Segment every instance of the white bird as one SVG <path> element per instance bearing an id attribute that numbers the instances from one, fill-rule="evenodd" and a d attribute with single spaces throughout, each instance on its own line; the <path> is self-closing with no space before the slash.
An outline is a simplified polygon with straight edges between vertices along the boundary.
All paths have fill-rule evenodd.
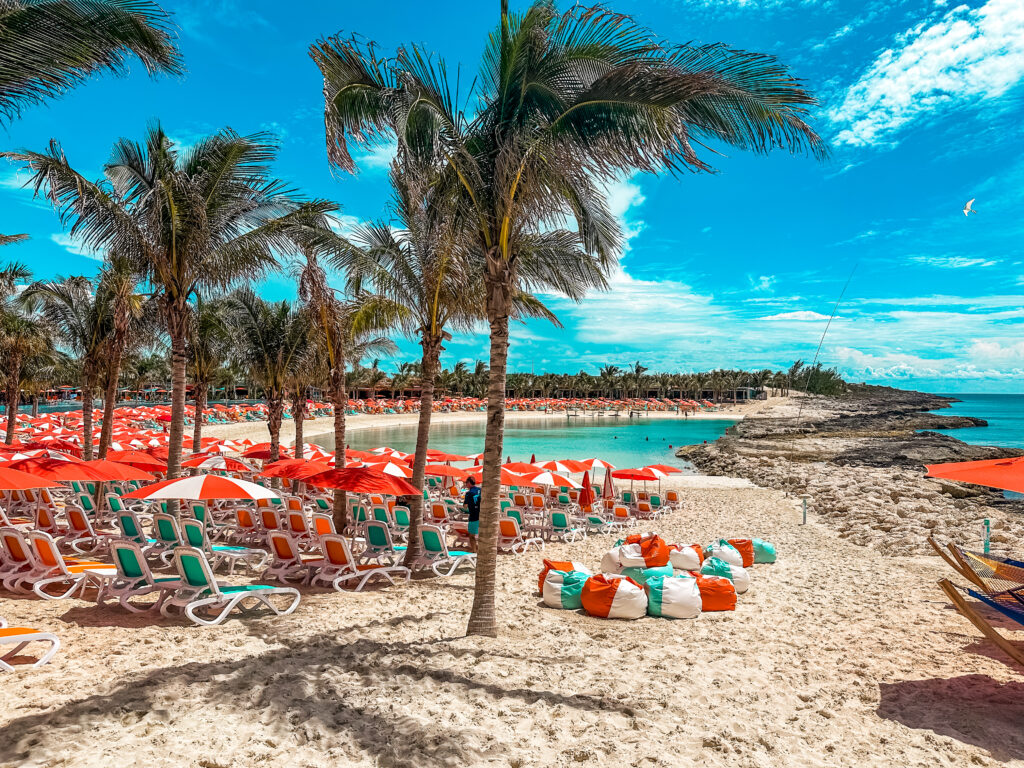
<path id="1" fill-rule="evenodd" d="M 975 200 L 973 197 L 971 200 L 967 201 L 963 210 L 965 217 L 969 217 L 970 213 L 977 213 L 978 211 L 972 207 Z"/>

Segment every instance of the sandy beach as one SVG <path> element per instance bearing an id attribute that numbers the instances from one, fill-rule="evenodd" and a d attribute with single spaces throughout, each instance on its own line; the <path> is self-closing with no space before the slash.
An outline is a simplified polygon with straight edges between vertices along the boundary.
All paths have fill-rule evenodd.
<path id="1" fill-rule="evenodd" d="M 1024 675 L 1009 664 L 945 603 L 934 581 L 950 574 L 936 558 L 887 556 L 844 539 L 816 519 L 801 527 L 797 502 L 780 491 L 757 488 L 708 488 L 689 478 L 684 509 L 650 525 L 669 541 L 706 542 L 721 535 L 757 535 L 778 544 L 779 563 L 753 567 L 751 588 L 733 613 L 706 613 L 695 620 L 610 621 L 543 607 L 535 590 L 543 556 L 583 561 L 595 567 L 615 538 L 607 535 L 499 559 L 499 639 L 462 638 L 470 603 L 471 575 L 422 580 L 382 591 L 348 594 L 305 589 L 300 607 L 289 617 L 234 620 L 210 630 L 80 602 L 3 598 L 2 610 L 10 622 L 55 631 L 65 645 L 48 667 L 4 676 L 0 713 L 0 766 L 105 766 L 126 761 L 149 766 L 526 766 L 708 766 L 1024 765 Z"/>

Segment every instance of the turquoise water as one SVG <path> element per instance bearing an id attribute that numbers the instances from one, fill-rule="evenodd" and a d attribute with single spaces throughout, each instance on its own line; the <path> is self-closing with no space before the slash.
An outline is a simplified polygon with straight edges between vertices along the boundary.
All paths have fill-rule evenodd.
<path id="1" fill-rule="evenodd" d="M 528 462 L 533 454 L 539 460 L 601 458 L 619 467 L 634 467 L 660 463 L 688 468 L 688 463 L 674 456 L 674 448 L 718 440 L 735 421 L 730 419 L 701 420 L 669 419 L 633 419 L 613 417 L 583 420 L 539 419 L 527 421 L 517 419 L 506 424 L 504 454 L 513 460 Z M 430 447 L 464 455 L 483 451 L 485 424 L 481 421 L 434 425 L 431 431 Z M 384 445 L 406 452 L 414 452 L 416 432 L 415 425 L 353 430 L 347 434 L 350 448 L 368 450 Z M 333 436 L 324 434 L 313 441 L 333 449 Z"/>
<path id="2" fill-rule="evenodd" d="M 953 403 L 949 409 L 941 409 L 935 413 L 977 417 L 985 419 L 989 422 L 989 426 L 935 431 L 950 435 L 969 444 L 1024 448 L 1024 395 L 1012 394 L 957 394 L 952 396 L 964 402 Z"/>

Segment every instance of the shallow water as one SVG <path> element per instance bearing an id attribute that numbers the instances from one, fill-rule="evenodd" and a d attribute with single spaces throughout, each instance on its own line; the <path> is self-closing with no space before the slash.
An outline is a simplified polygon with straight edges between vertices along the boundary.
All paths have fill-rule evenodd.
<path id="1" fill-rule="evenodd" d="M 986 427 L 974 427 L 934 431 L 950 435 L 969 444 L 1024 448 L 1024 395 L 1016 394 L 957 394 L 952 396 L 962 401 L 951 405 L 950 409 L 941 409 L 935 413 L 949 415 L 970 416 L 986 419 L 990 425 Z"/>
<path id="2" fill-rule="evenodd" d="M 625 417 L 608 417 L 566 420 L 543 418 L 528 421 L 517 418 L 506 423 L 504 455 L 515 461 L 529 461 L 533 454 L 538 460 L 602 458 L 618 467 L 633 467 L 661 463 L 687 468 L 689 464 L 673 455 L 676 447 L 716 440 L 736 421 L 731 419 L 700 420 L 674 419 L 629 419 Z M 464 455 L 482 452 L 486 425 L 481 421 L 434 425 L 431 431 L 430 447 Z M 411 453 L 415 447 L 416 427 L 412 425 L 353 430 L 348 435 L 348 447 L 367 451 L 383 445 Z M 313 441 L 333 449 L 333 437 L 327 434 Z"/>

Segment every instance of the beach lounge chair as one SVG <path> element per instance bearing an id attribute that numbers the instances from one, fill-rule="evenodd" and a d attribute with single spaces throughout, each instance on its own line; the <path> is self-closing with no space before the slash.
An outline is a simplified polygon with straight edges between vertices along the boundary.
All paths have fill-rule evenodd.
<path id="1" fill-rule="evenodd" d="M 266 565 L 269 555 L 266 550 L 226 545 L 213 545 L 207 535 L 205 525 L 197 520 L 184 519 L 182 523 L 183 535 L 187 544 L 204 552 L 213 570 L 224 564 L 228 564 L 228 574 L 233 574 L 234 567 L 240 563 L 245 566 L 247 570 L 254 571 Z"/>
<path id="2" fill-rule="evenodd" d="M 379 577 L 394 585 L 394 576 L 404 576 L 407 582 L 411 577 L 410 569 L 397 564 L 383 565 L 379 563 L 365 564 L 357 564 L 352 555 L 346 539 L 336 534 L 327 534 L 320 537 L 320 545 L 323 556 L 323 563 L 315 569 L 310 580 L 311 585 L 322 583 L 340 591 L 352 582 L 357 582 L 353 591 L 361 591 L 372 578 Z"/>
<path id="3" fill-rule="evenodd" d="M 33 572 L 25 578 L 31 582 L 33 592 L 40 597 L 46 599 L 62 599 L 78 595 L 83 597 L 89 588 L 96 588 L 98 597 L 102 596 L 105 581 L 116 576 L 117 570 L 112 564 L 94 561 L 65 560 L 53 538 L 45 533 L 36 531 L 25 534 L 25 539 L 31 547 L 35 565 Z M 55 585 L 61 590 L 58 594 L 52 594 L 46 590 Z"/>
<path id="4" fill-rule="evenodd" d="M 407 541 L 410 522 L 410 511 L 408 507 L 400 505 L 396 505 L 392 510 L 393 520 L 393 530 L 397 538 L 403 541 Z"/>
<path id="5" fill-rule="evenodd" d="M 337 533 L 332 515 L 317 512 L 311 514 L 310 523 L 313 533 L 318 537 L 329 534 L 335 534 Z"/>
<path id="6" fill-rule="evenodd" d="M 95 531 L 87 514 L 82 508 L 74 505 L 68 505 L 65 510 L 69 525 L 67 532 L 57 540 L 58 544 L 69 549 L 77 554 L 86 554 L 93 555 L 98 552 L 106 550 L 112 537 L 108 534 L 100 534 Z"/>
<path id="7" fill-rule="evenodd" d="M 313 572 L 323 564 L 323 558 L 317 555 L 308 555 L 304 554 L 296 541 L 287 532 L 275 530 L 268 532 L 267 536 L 273 558 L 262 576 L 264 580 L 274 579 L 286 585 L 293 581 L 299 583 L 308 583 Z"/>
<path id="8" fill-rule="evenodd" d="M 667 490 L 665 494 L 665 505 L 674 510 L 677 510 L 681 508 L 681 498 L 677 490 Z"/>
<path id="9" fill-rule="evenodd" d="M 588 533 L 601 534 L 621 530 L 627 525 L 617 519 L 607 520 L 599 514 L 591 513 L 586 516 L 586 528 Z"/>
<path id="10" fill-rule="evenodd" d="M 360 562 L 376 562 L 380 564 L 391 565 L 396 563 L 400 555 L 404 556 L 406 546 L 395 546 L 392 539 L 389 526 L 385 523 L 371 519 L 364 524 L 365 536 L 365 547 L 358 557 Z"/>
<path id="11" fill-rule="evenodd" d="M 631 527 L 637 524 L 636 518 L 631 515 L 629 510 L 626 506 L 620 505 L 615 505 L 612 510 L 612 514 L 614 521 L 620 524 L 624 527 Z"/>
<path id="12" fill-rule="evenodd" d="M 192 547 L 182 546 L 174 550 L 174 563 L 183 585 L 170 595 L 160 608 L 161 615 L 170 616 L 173 610 L 181 608 L 189 619 L 198 625 L 209 626 L 220 624 L 236 606 L 246 615 L 259 606 L 264 606 L 278 616 L 291 614 L 300 603 L 300 594 L 295 588 L 253 584 L 233 586 L 217 583 L 209 564 L 201 551 Z M 283 609 L 276 606 L 270 599 L 276 596 L 286 596 L 289 604 Z"/>
<path id="13" fill-rule="evenodd" d="M 112 558 L 118 574 L 105 588 L 97 602 L 101 603 L 108 598 L 115 598 L 122 607 L 131 612 L 138 613 L 159 609 L 172 592 L 181 586 L 180 577 L 155 577 L 146 560 L 143 547 L 133 541 L 115 540 L 110 546 Z M 133 598 L 144 596 L 158 591 L 162 593 L 156 601 L 139 605 L 132 602 Z"/>
<path id="14" fill-rule="evenodd" d="M 33 667 L 38 667 L 43 665 L 53 658 L 60 646 L 60 640 L 53 634 L 33 629 L 21 627 L 9 627 L 5 619 L 0 618 L 0 646 L 14 646 L 10 649 L 4 649 L 0 658 L 0 670 L 7 671 L 15 671 L 15 667 L 8 663 L 14 659 L 24 647 L 34 642 L 42 642 L 49 643 L 49 647 L 45 653 L 28 666 Z"/>
<path id="15" fill-rule="evenodd" d="M 1024 649 L 1012 643 L 1005 638 L 979 613 L 964 599 L 957 587 L 947 580 L 943 579 L 937 583 L 950 600 L 956 609 L 989 639 L 1017 663 L 1024 667 Z M 1007 617 L 1024 626 L 1024 586 L 1013 590 L 996 594 L 985 593 L 970 589 L 966 590 L 967 594 Z"/>
<path id="16" fill-rule="evenodd" d="M 152 551 L 158 554 L 160 560 L 167 566 L 171 563 L 174 549 L 184 544 L 184 540 L 177 519 L 173 516 L 164 512 L 157 512 L 153 517 L 155 538 L 152 547 Z"/>
<path id="17" fill-rule="evenodd" d="M 644 500 L 639 500 L 636 502 L 635 513 L 636 517 L 642 519 L 652 519 L 656 516 L 650 501 Z"/>
<path id="18" fill-rule="evenodd" d="M 5 590 L 15 592 L 26 592 L 30 590 L 25 584 L 25 579 L 32 574 L 36 566 L 31 547 L 27 541 L 22 531 L 12 526 L 6 526 L 0 529 L 0 580 Z"/>
<path id="19" fill-rule="evenodd" d="M 234 509 L 236 523 L 232 524 L 226 524 L 220 527 L 221 539 L 241 545 L 248 545 L 260 543 L 266 541 L 266 533 L 257 521 L 258 519 L 251 508 L 240 506 Z"/>
<path id="20" fill-rule="evenodd" d="M 61 537 L 67 533 L 67 528 L 61 525 L 58 521 L 56 513 L 46 506 L 41 506 L 36 508 L 35 513 L 35 523 L 34 528 L 47 533 L 55 537 Z"/>
<path id="21" fill-rule="evenodd" d="M 557 537 L 566 542 L 569 542 L 586 538 L 586 529 L 578 528 L 573 526 L 568 514 L 563 511 L 553 510 L 549 513 L 548 528 L 549 535 L 553 538 Z"/>
<path id="22" fill-rule="evenodd" d="M 437 576 L 450 576 L 462 565 L 468 565 L 475 569 L 477 557 L 475 553 L 448 549 L 444 531 L 440 527 L 433 525 L 425 525 L 420 528 L 421 554 L 413 563 L 413 568 L 417 570 L 430 568 Z M 447 572 L 441 572 L 447 567 Z"/>
<path id="23" fill-rule="evenodd" d="M 544 550 L 544 540 L 539 537 L 525 537 L 521 530 L 518 522 L 515 518 L 507 516 L 499 519 L 499 529 L 497 547 L 499 551 L 520 554 L 526 552 L 531 545 L 540 550 Z"/>

